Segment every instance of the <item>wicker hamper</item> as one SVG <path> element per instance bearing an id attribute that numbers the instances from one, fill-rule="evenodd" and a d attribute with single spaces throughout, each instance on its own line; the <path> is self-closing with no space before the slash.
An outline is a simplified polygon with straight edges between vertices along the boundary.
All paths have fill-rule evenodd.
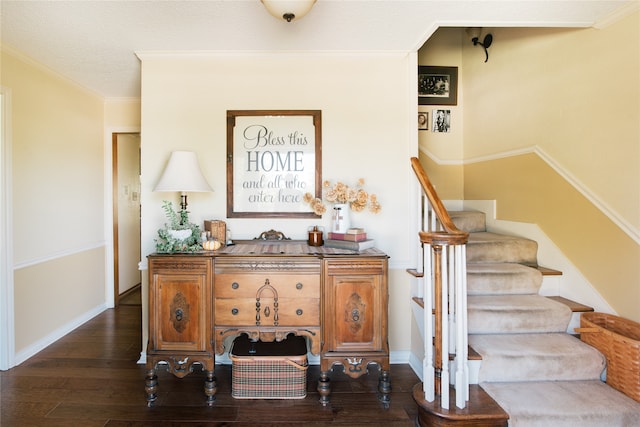
<path id="1" fill-rule="evenodd" d="M 306 397 L 307 357 L 307 346 L 305 338 L 291 335 L 286 339 L 280 342 L 251 342 L 245 334 L 236 338 L 230 351 L 230 358 L 232 362 L 232 397 L 240 399 L 301 399 Z"/>
<path id="2" fill-rule="evenodd" d="M 606 383 L 640 403 L 640 323 L 613 315 L 596 312 L 591 313 L 583 313 L 581 317 L 581 327 L 575 330 L 580 333 L 581 340 L 599 350 L 606 357 L 607 365 Z"/>

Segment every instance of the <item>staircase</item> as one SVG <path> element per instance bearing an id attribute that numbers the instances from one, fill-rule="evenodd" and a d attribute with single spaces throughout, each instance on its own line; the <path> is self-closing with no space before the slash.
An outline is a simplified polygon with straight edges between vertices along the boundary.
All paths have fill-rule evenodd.
<path id="1" fill-rule="evenodd" d="M 419 407 L 418 425 L 528 426 L 595 426 L 640 426 L 640 404 L 605 384 L 601 379 L 606 363 L 604 356 L 567 331 L 573 312 L 560 298 L 549 298 L 539 294 L 545 269 L 539 268 L 537 262 L 537 243 L 532 240 L 492 233 L 486 229 L 484 213 L 480 212 L 446 212 L 457 230 L 468 233 L 466 248 L 467 322 L 469 354 L 478 353 L 478 369 L 470 369 L 471 390 L 465 407 L 452 407 L 440 405 L 442 397 L 429 400 L 419 387 L 414 388 L 414 397 Z"/>
<path id="2" fill-rule="evenodd" d="M 607 362 L 599 352 L 566 331 L 572 315 L 571 309 L 565 304 L 538 294 L 543 278 L 536 261 L 537 244 L 530 240 L 486 232 L 484 214 L 480 212 L 450 212 L 451 218 L 459 229 L 470 232 L 467 248 L 468 319 L 469 345 L 483 358 L 478 373 L 478 384 L 509 414 L 509 426 L 640 426 L 640 404 L 603 383 L 600 378 Z"/>

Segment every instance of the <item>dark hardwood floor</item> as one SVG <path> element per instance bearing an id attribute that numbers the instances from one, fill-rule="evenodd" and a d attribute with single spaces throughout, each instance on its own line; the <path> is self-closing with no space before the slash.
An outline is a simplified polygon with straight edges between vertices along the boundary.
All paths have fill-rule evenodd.
<path id="1" fill-rule="evenodd" d="M 386 410 L 377 400 L 376 393 L 378 370 L 372 367 L 370 374 L 353 381 L 339 371 L 331 373 L 332 393 L 330 406 L 324 407 L 318 402 L 319 396 L 315 389 L 319 372 L 318 366 L 311 366 L 308 371 L 307 398 L 297 400 L 238 400 L 230 396 L 231 368 L 227 365 L 218 365 L 215 370 L 218 381 L 217 399 L 213 407 L 205 406 L 203 388 L 204 374 L 199 371 L 179 380 L 165 371 L 159 371 L 158 404 L 153 408 L 147 408 L 144 390 L 145 367 L 137 364 L 141 345 L 141 325 L 140 305 L 125 305 L 106 311 L 15 368 L 0 373 L 0 423 L 2 427 L 55 426 L 188 426 L 323 426 L 327 425 L 358 426 L 414 426 L 418 410 L 412 396 L 412 388 L 419 380 L 408 365 L 391 365 L 392 390 L 390 407 Z"/>

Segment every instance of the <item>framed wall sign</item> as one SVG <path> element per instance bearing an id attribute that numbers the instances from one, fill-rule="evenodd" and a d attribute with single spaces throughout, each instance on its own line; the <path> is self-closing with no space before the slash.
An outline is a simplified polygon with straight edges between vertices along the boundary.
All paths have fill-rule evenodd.
<path id="1" fill-rule="evenodd" d="M 457 105 L 457 89 L 458 71 L 457 67 L 418 66 L 418 105 Z"/>
<path id="2" fill-rule="evenodd" d="M 308 203 L 304 203 L 303 196 L 308 192 L 320 197 L 322 188 L 321 165 L 321 110 L 229 110 L 227 114 L 227 218 L 237 218 L 316 217 Z"/>

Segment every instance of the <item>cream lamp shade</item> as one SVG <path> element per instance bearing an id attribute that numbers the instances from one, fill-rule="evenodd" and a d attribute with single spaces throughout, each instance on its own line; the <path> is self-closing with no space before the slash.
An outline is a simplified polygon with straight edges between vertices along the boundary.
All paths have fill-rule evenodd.
<path id="1" fill-rule="evenodd" d="M 185 211 L 187 206 L 186 192 L 212 192 L 212 189 L 204 177 L 199 166 L 198 160 L 195 152 L 187 151 L 173 151 L 159 181 L 154 189 L 155 192 L 180 192 L 182 197 L 181 207 Z"/>
<path id="2" fill-rule="evenodd" d="M 277 19 L 283 19 L 289 22 L 301 19 L 303 17 L 309 12 L 317 0 L 261 0 L 261 1 L 269 13 Z"/>

